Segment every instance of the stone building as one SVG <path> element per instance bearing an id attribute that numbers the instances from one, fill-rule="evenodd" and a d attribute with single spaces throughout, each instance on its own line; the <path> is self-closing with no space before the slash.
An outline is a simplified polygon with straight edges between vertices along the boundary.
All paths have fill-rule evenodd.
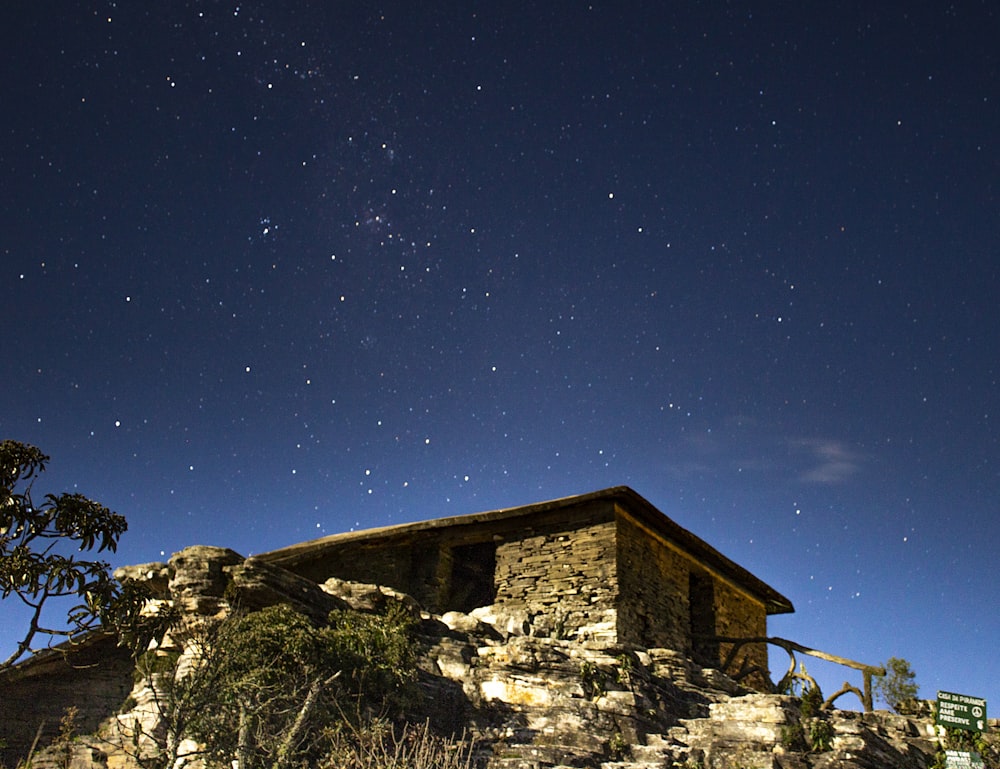
<path id="1" fill-rule="evenodd" d="M 565 763 L 560 756 L 608 755 L 608 734 L 617 733 L 638 746 L 660 738 L 692 712 L 707 713 L 705 685 L 734 693 L 742 687 L 727 676 L 705 677 L 722 667 L 731 648 L 720 637 L 754 638 L 767 636 L 767 615 L 794 611 L 788 599 L 669 518 L 628 487 L 616 487 L 587 494 L 513 508 L 334 535 L 246 558 L 223 547 L 193 546 L 174 554 L 169 562 L 126 567 L 115 574 L 145 580 L 156 600 L 169 604 L 189 618 L 223 618 L 235 602 L 248 611 L 283 602 L 319 620 L 335 608 L 363 608 L 390 595 L 420 614 L 429 684 L 440 692 L 429 699 L 460 720 L 457 728 L 508 712 L 524 750 L 534 756 L 551 753 L 555 764 Z M 92 733 L 147 684 L 112 638 L 96 632 L 74 645 L 34 656 L 0 675 L 0 765 L 14 766 L 36 742 L 43 746 L 55 735 L 64 707 L 78 707 L 80 730 Z M 746 644 L 728 673 L 742 669 L 739 684 L 764 691 L 770 688 L 765 644 Z M 634 684 L 654 686 L 648 691 L 603 691 L 623 679 L 612 670 L 626 656 L 634 666 Z M 588 695 L 583 664 L 603 681 Z"/>
<path id="2" fill-rule="evenodd" d="M 667 648 L 682 652 L 706 667 L 719 667 L 729 649 L 713 637 L 766 637 L 767 615 L 794 611 L 788 599 L 696 536 L 679 526 L 629 487 L 614 487 L 597 492 L 513 508 L 333 535 L 258 555 L 253 559 L 279 566 L 319 584 L 331 578 L 388 586 L 408 594 L 433 613 L 476 611 L 518 626 L 516 630 L 528 635 L 601 640 L 647 648 Z M 762 644 L 744 646 L 738 665 L 767 671 L 767 648 Z"/>

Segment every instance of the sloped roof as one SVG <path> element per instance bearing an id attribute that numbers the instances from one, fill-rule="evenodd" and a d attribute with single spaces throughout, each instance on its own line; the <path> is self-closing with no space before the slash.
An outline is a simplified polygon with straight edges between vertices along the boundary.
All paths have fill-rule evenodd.
<path id="1" fill-rule="evenodd" d="M 0 671 L 0 683 L 7 684 L 34 677 L 58 674 L 64 674 L 66 670 L 94 667 L 102 660 L 111 657 L 129 658 L 132 654 L 126 647 L 119 645 L 116 635 L 99 627 L 81 633 L 74 638 L 31 653 L 18 661 L 13 666 Z"/>
<path id="2" fill-rule="evenodd" d="M 543 513 L 600 501 L 615 503 L 645 525 L 693 556 L 703 564 L 719 573 L 763 602 L 769 615 L 794 612 L 791 602 L 773 588 L 665 515 L 644 498 L 627 486 L 618 486 L 583 494 L 521 506 L 330 535 L 260 554 L 253 557 L 293 570 L 298 563 L 315 559 L 318 553 L 328 548 L 360 543 L 373 544 L 410 539 L 435 530 L 499 523 L 509 524 L 521 518 L 526 520 Z"/>

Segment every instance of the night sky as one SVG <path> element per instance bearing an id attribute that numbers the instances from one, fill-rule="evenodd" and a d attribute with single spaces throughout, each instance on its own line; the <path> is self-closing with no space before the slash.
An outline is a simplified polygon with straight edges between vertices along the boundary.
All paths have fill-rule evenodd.
<path id="1" fill-rule="evenodd" d="M 868 664 L 907 657 L 927 698 L 940 689 L 986 697 L 1000 715 L 996 558 L 1000 488 L 1000 253 L 1000 23 L 994 3 L 597 2 L 184 2 L 80 3 L 36 1 L 6 7 L 0 88 L 0 299 L 3 311 L 0 436 L 36 444 L 53 457 L 37 491 L 80 491 L 126 516 L 130 524 L 114 564 L 159 560 L 192 543 L 224 545 L 249 555 L 330 533 L 519 505 L 624 484 L 790 598 L 798 611 L 770 622 L 770 633 Z M 828 693 L 860 675 L 807 661 Z M 780 675 L 788 658 L 779 651 L 771 666 Z"/>

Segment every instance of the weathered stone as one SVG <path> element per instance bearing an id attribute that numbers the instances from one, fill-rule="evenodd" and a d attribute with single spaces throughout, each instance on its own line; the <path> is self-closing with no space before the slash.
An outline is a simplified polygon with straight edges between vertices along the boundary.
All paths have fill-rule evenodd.
<path id="1" fill-rule="evenodd" d="M 48 746 L 41 749 L 33 757 L 31 763 L 31 769 L 93 769 L 93 767 L 103 767 L 107 761 L 107 756 L 96 741 L 86 738 L 74 740 L 68 744 Z"/>
<path id="2" fill-rule="evenodd" d="M 460 612 L 452 611 L 446 613 L 441 616 L 441 620 L 448 628 L 452 630 L 470 634 L 477 633 L 481 635 L 485 633 L 485 628 L 482 622 L 470 615 Z"/>
<path id="3" fill-rule="evenodd" d="M 14 767 L 26 756 L 37 735 L 40 747 L 47 745 L 58 733 L 60 721 L 69 706 L 78 708 L 77 724 L 80 731 L 86 733 L 95 731 L 102 720 L 119 708 L 125 700 L 132 685 L 133 663 L 127 650 L 118 646 L 112 636 L 95 633 L 72 646 L 64 645 L 57 650 L 48 650 L 32 657 L 0 677 L 0 735 L 6 742 L 6 746 L 0 747 L 0 766 Z"/>
<path id="4" fill-rule="evenodd" d="M 179 611 L 200 615 L 214 615 L 225 609 L 227 605 L 224 596 L 229 580 L 225 567 L 242 563 L 245 559 L 239 554 L 227 548 L 207 546 L 192 546 L 174 554 L 169 561 L 170 576 L 169 592 Z"/>
<path id="5" fill-rule="evenodd" d="M 433 649 L 428 651 L 428 656 L 432 658 L 436 666 L 436 672 L 449 679 L 459 682 L 467 681 L 471 672 L 472 658 L 473 651 L 469 645 L 442 638 Z"/>
<path id="6" fill-rule="evenodd" d="M 410 596 L 394 589 L 374 584 L 352 582 L 336 578 L 328 578 L 320 587 L 322 591 L 341 600 L 348 607 L 356 611 L 373 612 L 379 613 L 384 612 L 389 605 L 394 603 L 404 607 L 416 618 L 420 617 L 422 607 Z"/>
<path id="7" fill-rule="evenodd" d="M 169 599 L 170 568 L 166 563 L 156 562 L 143 564 L 123 566 L 114 570 L 113 577 L 117 580 L 122 581 L 129 579 L 142 582 L 149 591 L 154 599 Z"/>
<path id="8" fill-rule="evenodd" d="M 482 622 L 491 626 L 504 638 L 511 636 L 524 636 L 529 634 L 531 630 L 531 622 L 530 615 L 526 609 L 512 604 L 505 604 L 501 606 L 492 603 L 491 605 L 477 608 L 470 612 L 470 616 Z"/>
<path id="9" fill-rule="evenodd" d="M 277 604 L 286 604 L 317 621 L 325 621 L 331 611 L 349 607 L 346 601 L 323 590 L 314 583 L 288 571 L 250 557 L 241 563 L 225 567 L 224 572 L 229 575 L 230 583 L 228 590 L 229 600 L 244 610 L 252 611 Z"/>

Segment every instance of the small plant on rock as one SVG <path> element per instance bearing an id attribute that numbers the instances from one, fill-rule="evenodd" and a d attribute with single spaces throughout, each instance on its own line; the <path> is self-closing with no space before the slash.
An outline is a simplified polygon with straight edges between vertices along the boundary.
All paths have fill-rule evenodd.
<path id="1" fill-rule="evenodd" d="M 74 706 L 66 708 L 60 721 L 59 733 L 52 742 L 52 747 L 55 752 L 59 766 L 67 769 L 71 766 L 72 760 L 73 744 L 77 741 L 79 709 Z"/>
<path id="2" fill-rule="evenodd" d="M 803 692 L 801 699 L 801 714 L 804 719 L 817 716 L 822 708 L 823 702 L 823 696 L 818 686 L 808 686 Z"/>
<path id="3" fill-rule="evenodd" d="M 628 744 L 624 736 L 621 732 L 616 732 L 609 741 L 608 746 L 610 752 L 615 759 L 620 759 L 624 757 L 628 750 Z"/>
<path id="4" fill-rule="evenodd" d="M 779 731 L 780 743 L 783 748 L 788 751 L 799 752 L 806 750 L 807 746 L 804 727 L 798 723 L 781 726 Z"/>
<path id="5" fill-rule="evenodd" d="M 604 674 L 597 665 L 589 661 L 585 661 L 581 663 L 580 672 L 581 683 L 585 696 L 592 698 L 603 696 L 606 691 L 606 683 Z"/>
<path id="6" fill-rule="evenodd" d="M 631 684 L 631 677 L 633 666 L 631 657 L 627 654 L 623 653 L 615 657 L 618 664 L 616 671 L 616 682 L 627 687 Z"/>
<path id="7" fill-rule="evenodd" d="M 831 750 L 835 732 L 832 726 L 828 721 L 816 720 L 810 725 L 809 734 L 810 749 L 814 752 L 825 752 Z"/>

